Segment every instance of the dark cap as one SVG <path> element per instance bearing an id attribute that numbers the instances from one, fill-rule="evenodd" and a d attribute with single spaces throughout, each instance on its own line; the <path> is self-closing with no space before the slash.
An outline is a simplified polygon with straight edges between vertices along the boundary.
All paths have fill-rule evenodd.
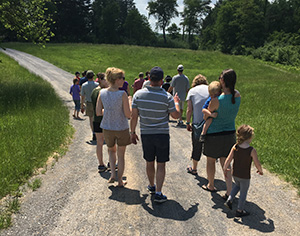
<path id="1" fill-rule="evenodd" d="M 155 66 L 157 67 L 153 67 L 150 72 L 150 76 L 151 78 L 154 77 L 157 79 L 153 79 L 157 81 L 163 79 L 164 75 L 164 74 L 163 70 L 159 67 Z"/>
<path id="2" fill-rule="evenodd" d="M 80 72 L 77 71 L 76 73 L 75 71 L 75 75 L 78 75 L 79 74 L 80 76 Z"/>
<path id="3" fill-rule="evenodd" d="M 89 79 L 93 78 L 94 74 L 95 75 L 93 71 L 92 70 L 88 70 L 86 74 L 86 78 Z"/>

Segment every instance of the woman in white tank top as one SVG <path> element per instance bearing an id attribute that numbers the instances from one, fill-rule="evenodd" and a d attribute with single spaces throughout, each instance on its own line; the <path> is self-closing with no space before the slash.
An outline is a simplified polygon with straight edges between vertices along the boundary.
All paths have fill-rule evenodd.
<path id="1" fill-rule="evenodd" d="M 124 71 L 117 68 L 111 67 L 107 69 L 105 75 L 107 80 L 109 83 L 109 88 L 101 90 L 98 99 L 96 107 L 96 115 L 104 115 L 100 126 L 103 130 L 104 138 L 108 148 L 110 166 L 111 168 L 111 176 L 108 182 L 113 183 L 116 179 L 116 172 L 115 170 L 117 154 L 118 152 L 118 186 L 122 187 L 127 183 L 122 180 L 123 175 L 125 166 L 125 162 L 124 158 L 125 154 L 126 146 L 130 144 L 131 142 L 130 138 L 128 120 L 131 116 L 131 109 L 129 104 L 131 104 L 131 96 L 128 97 L 125 91 L 118 89 L 123 86 L 124 80 L 125 80 Z"/>

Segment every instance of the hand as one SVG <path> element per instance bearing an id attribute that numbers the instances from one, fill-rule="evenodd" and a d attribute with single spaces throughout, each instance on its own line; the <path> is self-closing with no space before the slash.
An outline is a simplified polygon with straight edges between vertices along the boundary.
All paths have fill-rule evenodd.
<path id="1" fill-rule="evenodd" d="M 212 114 L 211 112 L 211 117 L 216 118 L 218 114 L 217 112 L 213 112 Z"/>
<path id="2" fill-rule="evenodd" d="M 173 98 L 175 103 L 178 102 L 179 103 L 180 102 L 180 98 L 179 98 L 177 93 L 176 93 Z"/>
<path id="3" fill-rule="evenodd" d="M 256 171 L 259 175 L 263 175 L 263 172 L 258 170 Z"/>
<path id="4" fill-rule="evenodd" d="M 138 142 L 139 140 L 138 136 L 134 133 L 132 134 L 131 135 L 131 141 L 133 144 L 137 144 L 137 140 Z"/>
<path id="5" fill-rule="evenodd" d="M 231 169 L 227 168 L 228 169 L 223 169 L 224 175 L 226 178 L 227 176 L 228 171 L 231 171 Z"/>
<path id="6" fill-rule="evenodd" d="M 187 124 L 187 130 L 191 132 L 192 132 L 192 126 L 189 124 Z"/>

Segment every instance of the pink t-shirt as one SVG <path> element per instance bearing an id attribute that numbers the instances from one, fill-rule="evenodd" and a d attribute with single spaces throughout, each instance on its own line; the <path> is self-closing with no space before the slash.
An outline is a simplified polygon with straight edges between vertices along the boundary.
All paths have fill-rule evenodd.
<path id="1" fill-rule="evenodd" d="M 144 79 L 143 78 L 141 79 L 137 79 L 134 83 L 134 87 L 136 91 L 142 88 L 143 82 L 144 84 Z"/>

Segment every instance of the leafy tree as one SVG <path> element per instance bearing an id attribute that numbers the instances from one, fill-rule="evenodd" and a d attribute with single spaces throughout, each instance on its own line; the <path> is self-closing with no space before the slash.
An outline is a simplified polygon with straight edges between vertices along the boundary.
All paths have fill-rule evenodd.
<path id="1" fill-rule="evenodd" d="M 174 22 L 170 27 L 167 28 L 167 30 L 172 39 L 174 39 L 178 38 L 180 34 L 179 35 L 180 28 L 178 27 L 177 26 Z"/>
<path id="2" fill-rule="evenodd" d="M 184 19 L 183 18 L 183 23 L 186 27 L 186 30 L 188 34 L 188 37 L 190 44 L 193 40 L 193 35 L 200 32 L 201 25 L 202 21 L 202 18 L 209 12 L 210 8 L 209 4 L 212 2 L 209 0 L 184 0 L 184 9 L 182 14 Z"/>
<path id="3" fill-rule="evenodd" d="M 128 14 L 124 25 L 125 33 L 126 43 L 132 44 L 145 45 L 151 45 L 155 40 L 155 36 L 151 29 L 150 25 L 146 17 L 145 16 L 140 14 L 138 10 L 135 8 L 131 10 L 130 10 Z"/>
<path id="4" fill-rule="evenodd" d="M 51 16 L 47 11 L 45 4 L 51 0 L 30 0 L 32 1 L 24 0 L 15 0 L 11 1 L 5 0 L 0 0 L 0 20 L 2 24 L 5 28 L 15 32 L 18 37 L 26 40 L 27 41 L 31 41 L 35 43 L 44 44 L 49 41 L 53 34 L 50 29 L 49 25 L 52 21 Z"/>
<path id="5" fill-rule="evenodd" d="M 163 33 L 164 43 L 166 43 L 166 34 L 165 36 L 166 27 L 170 24 L 170 20 L 176 16 L 178 16 L 178 12 L 176 8 L 177 7 L 178 7 L 176 0 L 151 0 L 148 4 L 147 8 L 149 12 L 149 16 L 155 16 L 153 17 L 157 19 L 156 27 L 162 29 Z"/>
<path id="6" fill-rule="evenodd" d="M 55 34 L 54 40 L 61 42 L 84 42 L 88 41 L 89 35 L 91 28 L 90 24 L 91 20 L 91 0 L 52 0 L 53 3 L 50 9 L 55 12 L 54 17 L 55 24 L 52 27 Z"/>

